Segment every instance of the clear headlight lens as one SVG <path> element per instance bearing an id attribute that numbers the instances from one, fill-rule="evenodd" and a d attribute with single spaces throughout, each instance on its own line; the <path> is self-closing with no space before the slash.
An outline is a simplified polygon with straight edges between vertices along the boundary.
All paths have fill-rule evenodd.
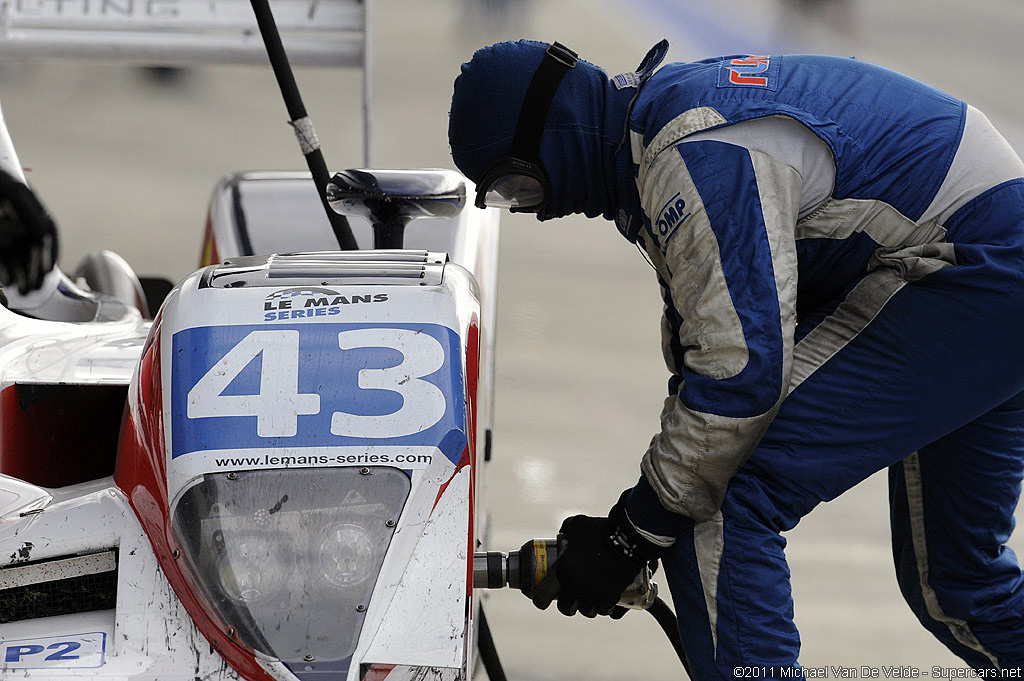
<path id="1" fill-rule="evenodd" d="M 290 575 L 293 563 L 291 554 L 281 550 L 277 536 L 242 535 L 224 547 L 217 560 L 217 574 L 220 587 L 228 597 L 241 603 L 254 605 L 266 602 L 278 593 Z"/>
<path id="2" fill-rule="evenodd" d="M 362 527 L 349 523 L 339 523 L 330 527 L 320 545 L 318 557 L 323 576 L 330 584 L 343 589 L 357 587 L 373 576 L 372 567 L 375 561 L 377 550 L 373 543 L 373 537 Z"/>
<path id="3" fill-rule="evenodd" d="M 369 469 L 350 468 L 269 470 L 208 475 L 181 493 L 172 509 L 172 528 L 183 555 L 182 564 L 199 586 L 215 615 L 235 630 L 240 639 L 257 650 L 299 670 L 342 671 L 355 648 L 369 600 L 398 519 L 411 487 L 408 475 L 398 469 L 381 467 Z"/>

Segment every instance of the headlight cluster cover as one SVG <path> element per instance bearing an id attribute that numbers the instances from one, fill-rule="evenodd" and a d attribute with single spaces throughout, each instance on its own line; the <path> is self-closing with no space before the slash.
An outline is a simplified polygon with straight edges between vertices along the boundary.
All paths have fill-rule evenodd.
<path id="1" fill-rule="evenodd" d="M 355 647 L 376 579 L 410 489 L 410 476 L 395 468 L 379 467 L 275 470 L 209 474 L 180 494 L 172 514 L 173 533 L 182 548 L 183 566 L 202 590 L 215 615 L 235 629 L 240 640 L 266 656 L 280 660 L 295 672 L 346 670 Z"/>

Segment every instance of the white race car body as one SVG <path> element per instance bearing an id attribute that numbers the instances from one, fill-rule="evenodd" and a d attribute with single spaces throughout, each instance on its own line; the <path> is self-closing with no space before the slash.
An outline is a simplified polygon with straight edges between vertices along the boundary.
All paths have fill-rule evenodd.
<path id="1" fill-rule="evenodd" d="M 0 426 L 3 430 L 0 488 L 0 601 L 0 666 L 4 678 L 201 679 L 367 679 L 469 679 L 474 665 L 472 553 L 482 538 L 479 493 L 491 414 L 493 287 L 497 232 L 494 212 L 467 209 L 448 221 L 437 220 L 438 250 L 319 252 L 231 258 L 198 271 L 174 288 L 151 326 L 130 308 L 108 303 L 123 314 L 115 321 L 63 322 L 32 320 L 0 308 Z M 108 451 L 96 451 L 117 427 L 77 441 L 82 422 L 105 417 L 121 424 L 119 444 Z M 78 444 L 105 463 L 78 470 L 86 451 L 68 463 L 64 446 L 48 453 L 44 435 Z M 102 596 L 81 603 L 95 583 Z M 78 481 L 112 466 L 113 475 Z M 128 397 L 122 424 L 117 405 Z M 303 233 L 301 222 L 281 229 Z"/>
<path id="2" fill-rule="evenodd" d="M 385 171 L 380 178 L 412 187 L 401 202 L 419 217 L 407 226 L 403 248 L 339 252 L 308 173 L 265 173 L 230 176 L 213 191 L 202 268 L 175 286 L 151 321 L 138 280 L 116 255 L 101 253 L 79 272 L 93 290 L 82 291 L 58 270 L 49 275 L 41 290 L 0 307 L 0 679 L 382 681 L 470 679 L 473 675 L 478 604 L 472 589 L 473 550 L 486 545 L 483 476 L 491 438 L 498 212 L 467 206 L 468 182 L 451 171 Z M 129 58 L 145 63 L 261 60 L 244 0 L 175 0 L 143 15 L 106 16 L 14 7 L 5 18 L 0 54 Z M 287 43 L 304 63 L 367 65 L 369 0 L 277 0 Z M 20 165 L 0 116 L 0 167 L 20 176 Z M 373 247 L 366 211 L 348 218 L 361 249 Z M 423 208 L 417 197 L 444 186 Z M 369 101 L 364 122 L 369 143 Z"/>

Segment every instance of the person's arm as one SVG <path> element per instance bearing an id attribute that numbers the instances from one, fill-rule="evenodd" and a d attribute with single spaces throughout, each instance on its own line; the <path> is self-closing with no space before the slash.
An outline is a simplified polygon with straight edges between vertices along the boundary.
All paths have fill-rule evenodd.
<path id="1" fill-rule="evenodd" d="M 662 427 L 643 458 L 641 481 L 623 493 L 604 519 L 578 515 L 565 520 L 561 531 L 568 545 L 555 567 L 561 587 L 557 606 L 564 614 L 615 614 L 617 597 L 647 562 L 665 556 L 681 532 L 716 514 L 730 479 L 755 448 L 788 392 L 796 319 L 797 273 L 795 223 L 829 198 L 834 184 L 835 166 L 830 149 L 808 129 L 790 119 L 775 116 L 701 132 L 673 144 L 651 144 L 661 150 L 648 162 L 646 155 L 640 171 L 641 200 L 651 230 L 641 236 L 660 275 L 667 305 L 663 323 L 663 347 L 673 379 L 661 418 Z"/>
<path id="2" fill-rule="evenodd" d="M 729 480 L 754 449 L 781 404 L 788 388 L 795 326 L 797 271 L 794 229 L 801 201 L 801 178 L 794 168 L 760 152 L 720 141 L 684 142 L 662 152 L 647 171 L 642 199 L 652 225 L 652 235 L 670 273 L 668 325 L 675 336 L 665 344 L 679 379 L 677 392 L 662 415 L 661 429 L 642 460 L 643 478 L 627 498 L 626 509 L 632 523 L 656 541 L 669 544 L 681 522 L 707 520 L 717 512 Z"/>

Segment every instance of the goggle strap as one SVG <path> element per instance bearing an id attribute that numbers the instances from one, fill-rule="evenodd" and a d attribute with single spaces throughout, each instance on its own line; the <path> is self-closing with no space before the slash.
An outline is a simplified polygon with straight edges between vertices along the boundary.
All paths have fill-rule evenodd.
<path id="1" fill-rule="evenodd" d="M 532 161 L 536 160 L 544 127 L 549 109 L 561 81 L 569 70 L 576 66 L 579 57 L 574 51 L 557 42 L 553 42 L 546 51 L 545 56 L 529 83 L 519 116 L 511 150 L 508 155 L 521 159 Z"/>

